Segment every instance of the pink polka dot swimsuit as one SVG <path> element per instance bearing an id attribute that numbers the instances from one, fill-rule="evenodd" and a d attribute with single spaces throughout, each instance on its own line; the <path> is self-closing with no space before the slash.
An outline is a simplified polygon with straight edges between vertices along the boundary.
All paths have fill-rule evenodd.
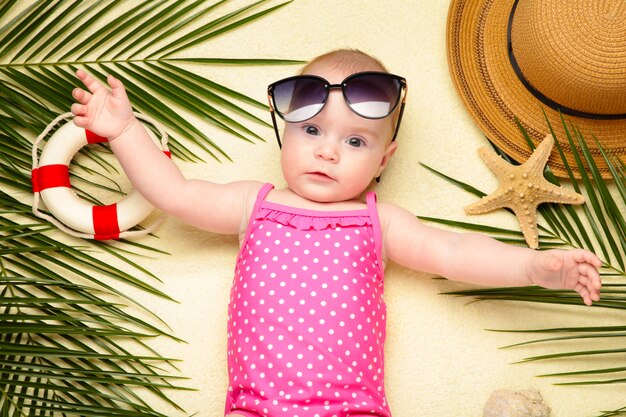
<path id="1" fill-rule="evenodd" d="M 273 187 L 268 183 L 260 190 L 238 258 L 228 312 L 228 353 L 229 385 L 226 403 L 226 414 L 235 412 L 248 417 L 345 417 L 368 416 L 391 417 L 384 390 L 384 365 L 383 358 L 386 318 L 386 306 L 383 300 L 383 277 L 381 253 L 381 234 L 374 193 L 367 194 L 367 209 L 348 211 L 317 211 L 293 208 L 266 201 L 265 197 Z"/>

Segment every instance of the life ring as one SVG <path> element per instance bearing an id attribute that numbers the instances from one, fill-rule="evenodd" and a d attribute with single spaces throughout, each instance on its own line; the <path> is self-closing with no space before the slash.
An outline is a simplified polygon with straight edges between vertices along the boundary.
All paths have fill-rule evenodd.
<path id="1" fill-rule="evenodd" d="M 43 213 L 33 203 L 33 212 L 40 217 L 50 221 L 64 231 L 75 236 L 103 240 L 117 239 L 147 233 L 146 229 L 135 231 L 129 231 L 149 216 L 155 208 L 148 202 L 134 189 L 118 202 L 110 205 L 93 205 L 82 199 L 72 190 L 69 178 L 69 166 L 77 152 L 86 145 L 107 142 L 108 140 L 82 128 L 77 127 L 70 119 L 51 135 L 43 149 L 37 163 L 37 151 L 40 140 L 61 121 L 71 118 L 71 113 L 61 116 L 51 123 L 34 145 L 32 179 L 33 191 L 37 200 L 40 195 L 47 208 L 54 217 L 51 218 Z M 167 135 L 160 131 L 163 138 L 160 142 L 163 152 L 171 157 L 167 144 Z M 155 142 L 159 141 L 150 129 L 146 129 Z M 145 116 L 137 114 L 138 117 L 145 119 Z"/>

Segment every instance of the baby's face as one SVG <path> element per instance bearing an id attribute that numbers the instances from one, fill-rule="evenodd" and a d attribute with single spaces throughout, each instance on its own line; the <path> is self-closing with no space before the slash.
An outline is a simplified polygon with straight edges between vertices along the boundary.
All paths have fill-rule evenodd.
<path id="1" fill-rule="evenodd" d="M 353 112 L 346 103 L 340 89 L 332 89 L 323 110 L 314 117 L 303 122 L 285 124 L 281 158 L 281 165 L 288 187 L 297 194 L 309 200 L 320 202 L 334 202 L 345 201 L 357 198 L 382 171 L 396 148 L 396 143 L 390 141 L 394 130 L 393 115 L 380 119 L 366 119 Z M 309 67 L 306 73 L 323 77 L 332 84 L 340 83 L 353 72 L 322 63 Z M 379 71 L 378 67 L 364 70 Z"/>

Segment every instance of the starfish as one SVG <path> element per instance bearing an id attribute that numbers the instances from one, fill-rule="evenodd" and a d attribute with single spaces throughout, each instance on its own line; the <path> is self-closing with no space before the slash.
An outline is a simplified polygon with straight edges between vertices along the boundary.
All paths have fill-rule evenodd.
<path id="1" fill-rule="evenodd" d="M 537 207 L 544 202 L 567 204 L 582 204 L 585 200 L 584 196 L 562 187 L 557 186 L 547 181 L 542 175 L 554 143 L 553 136 L 547 135 L 526 162 L 519 166 L 511 165 L 501 158 L 494 152 L 485 147 L 479 149 L 479 155 L 498 178 L 500 183 L 496 190 L 475 203 L 465 207 L 465 214 L 480 214 L 503 208 L 508 208 L 512 210 L 518 219 L 524 237 L 529 247 L 534 249 L 538 249 L 537 211 Z"/>

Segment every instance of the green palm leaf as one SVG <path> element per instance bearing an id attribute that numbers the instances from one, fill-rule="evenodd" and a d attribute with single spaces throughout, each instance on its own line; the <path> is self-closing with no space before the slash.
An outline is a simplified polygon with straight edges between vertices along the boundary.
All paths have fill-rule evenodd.
<path id="1" fill-rule="evenodd" d="M 199 161 L 204 157 L 191 151 L 190 144 L 216 160 L 230 159 L 215 140 L 187 121 L 185 115 L 196 115 L 224 132 L 221 140 L 232 138 L 252 142 L 263 140 L 256 130 L 269 125 L 254 112 L 266 109 L 266 105 L 231 88 L 195 74 L 191 68 L 198 65 L 285 65 L 300 61 L 255 58 L 182 56 L 191 48 L 268 15 L 290 2 L 257 1 L 229 12 L 220 11 L 229 1 L 179 0 L 62 0 L 26 3 L 15 0 L 0 0 L 0 205 L 0 415 L 4 417 L 31 416 L 164 416 L 150 404 L 156 399 L 180 410 L 165 394 L 168 389 L 188 389 L 179 385 L 185 378 L 174 375 L 176 359 L 163 357 L 148 346 L 149 339 L 161 336 L 178 340 L 158 317 L 126 295 L 122 288 L 131 286 L 158 297 L 172 299 L 158 288 L 159 279 L 133 259 L 139 256 L 164 254 L 159 250 L 137 242 L 62 241 L 52 237 L 53 227 L 33 215 L 29 203 L 15 197 L 30 194 L 31 149 L 34 139 L 58 114 L 67 112 L 72 102 L 71 91 L 77 84 L 75 69 L 82 68 L 101 80 L 111 73 L 124 81 L 136 110 L 159 121 L 170 134 L 170 149 L 182 160 Z M 117 170 L 104 155 L 105 147 L 87 147 L 74 162 L 71 175 L 74 188 L 83 198 L 98 203 L 87 191 L 93 187 L 120 193 L 120 187 L 110 178 Z M 105 261 L 104 257 L 114 257 L 127 265 L 122 270 Z M 131 314 L 132 309 L 140 309 L 141 315 Z"/>
<path id="2" fill-rule="evenodd" d="M 5 57 L 5 64 L 0 64 L 0 75 L 12 83 L 7 85 L 5 95 L 18 108 L 28 110 L 37 116 L 38 122 L 34 130 L 41 131 L 52 115 L 67 111 L 72 101 L 70 92 L 77 82 L 71 73 L 81 66 L 100 78 L 111 72 L 126 82 L 131 100 L 138 110 L 162 122 L 167 129 L 205 148 L 213 158 L 229 158 L 212 139 L 188 123 L 182 129 L 179 125 L 184 119 L 179 112 L 157 104 L 161 97 L 174 98 L 188 96 L 189 83 L 193 82 L 201 88 L 205 94 L 213 94 L 219 105 L 261 126 L 267 123 L 251 115 L 244 107 L 251 104 L 260 108 L 265 106 L 240 94 L 228 93 L 229 88 L 191 74 L 180 66 L 186 63 L 204 63 L 270 65 L 297 63 L 291 60 L 247 59 L 239 61 L 230 59 L 182 58 L 173 55 L 260 18 L 286 5 L 288 1 L 250 15 L 250 12 L 267 1 L 260 1 L 213 19 L 212 15 L 224 1 L 209 5 L 206 1 L 184 2 L 147 0 L 142 2 L 122 2 L 135 6 L 121 16 L 111 15 L 116 6 L 109 1 L 73 2 L 47 2 L 33 5 L 4 26 L 0 34 L 4 35 L 0 55 Z M 252 129 L 212 108 L 220 117 L 212 116 L 208 119 L 228 133 L 245 140 L 262 140 Z M 194 113 L 208 112 L 210 107 L 199 106 L 188 98 L 175 101 L 178 108 Z M 179 157 L 193 160 L 198 158 L 178 139 L 173 138 L 172 147 Z M 19 96 L 39 97 L 42 101 L 25 107 L 20 101 Z M 196 29 L 188 29 L 195 21 L 209 21 Z M 176 74 L 178 78 L 156 77 L 157 71 L 166 74 Z M 101 45 L 110 45 L 109 38 L 116 41 L 105 49 Z M 167 81 L 167 90 L 163 90 L 162 80 Z M 155 52 L 151 45 L 160 45 Z M 57 45 L 51 49 L 45 45 Z"/>
<path id="3" fill-rule="evenodd" d="M 626 179 L 624 175 L 624 162 L 603 150 L 600 141 L 593 137 L 601 151 L 602 158 L 606 161 L 612 176 L 610 180 L 603 179 L 587 145 L 579 130 L 561 118 L 571 148 L 579 151 L 573 156 L 582 179 L 576 180 L 557 140 L 555 144 L 569 175 L 570 182 L 576 191 L 585 195 L 588 201 L 584 205 L 576 207 L 553 204 L 544 204 L 539 207 L 539 212 L 546 224 L 540 226 L 540 248 L 585 248 L 602 255 L 603 261 L 602 275 L 604 281 L 601 302 L 594 303 L 594 307 L 611 309 L 626 318 L 626 273 L 624 269 L 624 259 L 626 255 L 626 219 L 620 209 L 626 202 Z M 477 300 L 500 300 L 565 305 L 583 305 L 579 297 L 571 292 L 531 287 L 515 288 L 473 289 L 445 293 L 454 296 L 472 297 Z M 602 326 L 540 329 L 496 330 L 519 333 L 539 333 L 553 335 L 540 339 L 535 339 L 509 346 L 510 348 L 557 341 L 563 349 L 580 341 L 592 339 L 612 339 L 626 342 L 626 328 L 622 326 Z M 600 369 L 587 368 L 574 371 L 545 374 L 540 376 L 556 378 L 570 378 L 569 382 L 557 382 L 558 385 L 597 385 L 626 383 L 626 365 L 617 367 Z M 579 359 L 577 363 L 583 364 L 595 357 L 623 356 L 624 348 L 613 349 L 573 350 L 556 352 L 525 358 L 520 362 Z M 435 218 L 424 218 L 423 220 L 488 234 L 499 240 L 524 245 L 524 241 L 519 231 Z M 484 193 L 467 184 L 427 167 L 431 171 L 458 187 L 481 197 Z M 603 412 L 599 417 L 626 415 L 626 407 L 616 410 Z M 545 174 L 547 179 L 559 186 L 559 181 L 547 168 Z M 520 123 L 517 124 L 532 150 L 532 143 Z M 554 131 L 548 122 L 549 129 L 554 136 Z"/>

